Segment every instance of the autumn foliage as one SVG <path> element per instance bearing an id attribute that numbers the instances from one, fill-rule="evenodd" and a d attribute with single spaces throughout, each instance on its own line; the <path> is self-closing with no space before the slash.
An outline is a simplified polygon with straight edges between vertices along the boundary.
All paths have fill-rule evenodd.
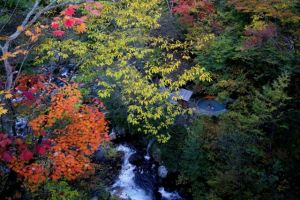
<path id="1" fill-rule="evenodd" d="M 57 180 L 64 177 L 69 180 L 73 180 L 82 175 L 88 171 L 92 171 L 93 167 L 90 161 L 90 157 L 97 149 L 101 143 L 108 140 L 106 121 L 103 114 L 99 111 L 99 107 L 92 105 L 81 104 L 81 95 L 76 85 L 69 85 L 54 91 L 55 95 L 52 96 L 50 105 L 47 111 L 29 122 L 34 134 L 26 138 L 11 136 L 1 133 L 0 136 L 0 159 L 4 162 L 14 171 L 20 176 L 24 178 L 25 182 L 30 189 L 35 190 L 39 184 L 44 182 L 47 177 Z M 36 84 L 40 81 L 32 81 Z M 23 88 L 20 85 L 19 89 Z"/>
<path id="2" fill-rule="evenodd" d="M 192 25 L 194 21 L 199 20 L 203 20 L 207 17 L 214 12 L 214 5 L 208 0 L 174 0 L 175 5 L 173 8 L 173 13 L 179 14 L 181 22 L 185 24 Z"/>
<path id="3" fill-rule="evenodd" d="M 300 19 L 299 15 L 297 14 L 297 10 L 293 8 L 297 5 L 298 0 L 270 0 L 266 1 L 256 0 L 228 0 L 229 5 L 231 5 L 235 7 L 238 11 L 246 13 L 259 14 L 267 17 L 280 19 L 279 20 L 284 23 L 290 22 L 294 23 L 298 23 Z"/>
<path id="4" fill-rule="evenodd" d="M 3 133 L 0 133 L 0 160 L 6 163 L 8 167 L 14 171 L 20 176 L 24 178 L 24 181 L 27 187 L 34 191 L 37 188 L 39 184 L 45 182 L 46 178 L 50 171 L 46 170 L 47 167 L 44 164 L 38 163 L 42 160 L 44 160 L 44 155 L 49 151 L 51 147 L 50 140 L 47 139 L 39 141 L 35 136 L 31 141 L 19 137 L 9 136 Z"/>
<path id="5" fill-rule="evenodd" d="M 82 7 L 78 5 L 70 5 L 64 10 L 60 13 L 60 15 L 54 18 L 51 24 L 52 34 L 57 37 L 60 37 L 64 35 L 68 29 L 73 29 L 78 34 L 86 32 L 87 26 L 85 22 L 88 19 L 89 15 L 96 16 L 100 16 L 103 6 L 101 3 L 97 2 L 92 2 Z M 81 10 L 85 11 L 86 15 L 75 15 Z"/>
<path id="6" fill-rule="evenodd" d="M 51 90 L 55 88 L 54 84 L 49 83 L 49 78 L 47 75 L 41 74 L 37 74 L 39 75 L 25 75 L 20 77 L 17 81 L 17 85 L 15 88 L 15 98 L 18 98 L 22 100 L 18 103 L 25 104 L 28 106 L 39 106 L 44 99 L 44 98 L 48 96 L 51 91 Z"/>
<path id="7" fill-rule="evenodd" d="M 38 134 L 46 130 L 51 130 L 53 146 L 51 150 L 53 154 L 51 154 L 50 159 L 53 165 L 53 171 L 51 175 L 52 179 L 58 179 L 63 176 L 70 180 L 72 180 L 81 175 L 84 171 L 92 169 L 88 156 L 92 154 L 103 141 L 108 140 L 106 126 L 106 122 L 103 113 L 99 112 L 97 108 L 87 105 L 80 105 L 81 96 L 79 90 L 73 86 L 67 86 L 61 90 L 52 98 L 51 105 L 47 114 L 41 115 L 37 118 L 31 121 L 30 124 L 34 132 Z M 53 128 L 61 123 L 64 124 L 61 128 Z"/>

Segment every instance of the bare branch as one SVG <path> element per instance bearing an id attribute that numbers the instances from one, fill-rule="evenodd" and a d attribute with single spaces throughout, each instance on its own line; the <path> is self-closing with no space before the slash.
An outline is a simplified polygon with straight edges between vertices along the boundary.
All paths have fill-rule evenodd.
<path id="1" fill-rule="evenodd" d="M 29 12 L 27 14 L 25 18 L 21 24 L 21 28 L 17 28 L 17 30 L 11 35 L 10 35 L 2 47 L 0 44 L 2 54 L 8 53 L 11 41 L 15 40 L 17 37 L 29 27 L 33 25 L 38 19 L 41 15 L 53 9 L 64 6 L 70 4 L 78 4 L 86 2 L 86 0 L 71 0 L 69 1 L 56 4 L 57 0 L 53 1 L 45 7 L 44 8 L 40 8 L 39 3 L 40 5 L 41 0 L 35 0 L 35 2 L 33 6 Z M 6 73 L 6 83 L 5 88 L 7 89 L 11 89 L 13 82 L 13 71 L 14 67 L 12 66 L 8 60 L 4 60 L 4 66 Z"/>
<path id="2" fill-rule="evenodd" d="M 170 13 L 172 14 L 172 12 L 169 0 L 166 0 L 167 5 Z"/>
<path id="3" fill-rule="evenodd" d="M 17 74 L 15 79 L 12 85 L 13 89 L 15 87 L 16 83 L 17 82 L 19 77 L 22 70 L 22 68 L 25 62 L 28 57 L 29 54 L 25 55 L 20 66 L 18 72 L 17 70 Z M 29 47 L 25 50 L 29 51 L 35 47 L 34 44 L 32 47 Z"/>
<path id="4" fill-rule="evenodd" d="M 71 1 L 65 2 L 58 4 L 55 5 L 51 4 L 50 4 L 38 12 L 27 25 L 26 27 L 29 27 L 34 24 L 39 17 L 43 14 L 47 12 L 56 8 L 62 7 L 69 4 L 80 4 L 86 2 L 86 0 L 80 0 L 78 1 Z"/>
<path id="5" fill-rule="evenodd" d="M 15 39 L 21 34 L 28 22 L 30 18 L 34 13 L 38 7 L 41 0 L 36 0 L 34 5 L 30 11 L 28 13 L 23 21 L 21 25 L 22 27 L 22 29 L 19 29 L 14 32 L 16 33 L 14 33 L 10 36 L 9 37 L 7 41 L 8 42 L 9 42 Z"/>
<path id="6" fill-rule="evenodd" d="M 45 7 L 35 14 L 33 18 L 29 21 L 30 17 L 34 14 L 39 7 L 40 1 L 42 0 L 36 0 L 34 5 L 33 7 L 27 15 L 21 25 L 22 27 L 22 29 L 16 30 L 16 32 L 11 35 L 7 41 L 8 42 L 9 42 L 15 39 L 27 28 L 34 24 L 43 13 L 44 15 L 44 13 L 54 9 L 60 7 L 70 4 L 78 4 L 86 2 L 86 0 L 70 1 L 65 2 L 54 5 L 55 1 L 51 3 Z"/>

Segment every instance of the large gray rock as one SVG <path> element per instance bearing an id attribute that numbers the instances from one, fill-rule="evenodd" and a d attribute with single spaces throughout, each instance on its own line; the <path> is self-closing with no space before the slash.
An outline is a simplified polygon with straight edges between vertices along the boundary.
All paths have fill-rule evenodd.
<path id="1" fill-rule="evenodd" d="M 168 171 L 166 167 L 164 165 L 160 165 L 162 166 L 159 166 L 158 171 L 158 175 L 159 177 L 164 178 L 168 175 Z"/>
<path id="2" fill-rule="evenodd" d="M 105 160 L 105 152 L 102 146 L 101 145 L 95 153 L 95 157 L 96 161 L 100 162 Z"/>
<path id="3" fill-rule="evenodd" d="M 117 139 L 117 135 L 114 128 L 110 131 L 112 132 L 109 134 L 110 140 L 113 140 Z"/>
<path id="4" fill-rule="evenodd" d="M 131 163 L 133 165 L 139 166 L 143 163 L 144 159 L 144 156 L 142 154 L 138 153 L 136 153 L 132 154 L 129 158 L 129 163 Z"/>
<path id="5" fill-rule="evenodd" d="M 114 140 L 118 138 L 124 137 L 126 133 L 125 130 L 125 128 L 121 127 L 116 127 L 112 128 L 110 133 L 109 136 L 111 140 Z"/>

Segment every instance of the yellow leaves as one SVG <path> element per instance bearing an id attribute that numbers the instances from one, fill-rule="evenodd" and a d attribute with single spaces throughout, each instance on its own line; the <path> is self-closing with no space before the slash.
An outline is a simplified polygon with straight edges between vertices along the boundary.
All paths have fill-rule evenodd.
<path id="1" fill-rule="evenodd" d="M 31 42 L 36 42 L 40 36 L 42 31 L 42 29 L 38 26 L 36 26 L 36 27 L 30 30 L 29 29 L 25 31 L 25 35 L 29 37 L 30 37 Z"/>
<path id="2" fill-rule="evenodd" d="M 215 35 L 213 34 L 202 34 L 196 37 L 191 38 L 191 39 L 193 43 L 194 48 L 197 50 L 201 50 L 205 48 L 209 43 L 215 39 Z"/>
<path id="3" fill-rule="evenodd" d="M 82 33 L 86 32 L 87 28 L 86 24 L 84 23 L 82 23 L 76 27 L 75 31 L 80 34 L 81 33 Z"/>
<path id="4" fill-rule="evenodd" d="M 100 86 L 104 88 L 102 89 L 98 92 L 99 97 L 104 98 L 110 97 L 111 94 L 113 90 L 114 89 L 112 85 L 108 84 L 107 82 L 101 81 L 98 84 L 98 86 Z"/>
<path id="5" fill-rule="evenodd" d="M 239 11 L 249 13 L 254 13 L 258 15 L 266 16 L 276 18 L 283 22 L 283 23 L 290 22 L 295 23 L 299 22 L 300 18 L 294 9 L 294 7 L 297 3 L 297 0 L 287 0 L 265 1 L 253 1 L 247 0 L 249 1 L 237 0 L 228 0 L 228 3 L 235 6 L 235 8 Z"/>
<path id="6" fill-rule="evenodd" d="M 0 116 L 1 116 L 7 113 L 9 111 L 3 107 L 4 105 L 5 104 L 0 104 Z"/>
<path id="7" fill-rule="evenodd" d="M 25 35 L 30 37 L 33 33 L 29 30 L 26 30 L 25 33 Z"/>
<path id="8" fill-rule="evenodd" d="M 229 79 L 227 80 L 222 80 L 217 83 L 218 87 L 225 88 L 230 88 L 235 87 L 237 86 L 237 82 L 235 80 Z"/>
<path id="9" fill-rule="evenodd" d="M 5 99 L 9 99 L 13 97 L 12 96 L 9 91 L 4 91 L 0 90 L 0 100 L 1 98 L 0 107 L 0 116 L 5 115 L 3 114 L 7 114 L 8 110 L 4 107 L 6 105 L 3 103 L 1 103 L 3 98 Z"/>
<path id="10" fill-rule="evenodd" d="M 84 25 L 80 26 L 76 25 L 74 30 L 78 33 L 86 32 L 90 40 L 75 45 L 75 40 L 58 41 L 48 40 L 44 45 L 39 47 L 39 51 L 48 54 L 46 59 L 53 59 L 53 49 L 60 53 L 71 55 L 76 58 L 83 58 L 83 63 L 80 67 L 84 73 L 81 77 L 82 80 L 88 82 L 97 76 L 100 88 L 98 95 L 103 98 L 108 98 L 118 89 L 118 94 L 124 103 L 128 108 L 127 118 L 130 124 L 135 125 L 140 125 L 140 132 L 156 135 L 162 134 L 169 126 L 173 124 L 177 116 L 183 113 L 179 105 L 174 105 L 169 102 L 170 94 L 174 92 L 178 92 L 179 87 L 185 85 L 188 81 L 201 80 L 210 80 L 210 76 L 207 72 L 201 71 L 202 67 L 190 69 L 187 64 L 191 54 L 189 51 L 195 46 L 189 42 L 184 42 L 161 37 L 149 36 L 149 30 L 159 26 L 158 21 L 161 11 L 159 7 L 160 0 L 125 0 L 112 3 L 106 3 L 101 13 L 101 17 L 93 18 L 88 30 Z M 161 142 L 167 141 L 170 136 L 166 134 L 159 138 Z M 109 31 L 107 24 L 115 24 L 115 31 Z M 215 35 L 209 35 L 203 38 L 204 43 Z M 79 54 L 76 51 L 84 46 L 85 51 Z M 140 59 L 143 63 L 139 66 Z M 161 88 L 166 88 L 166 90 L 161 90 Z M 58 108 L 57 113 L 61 112 Z"/>
<path id="11" fill-rule="evenodd" d="M 2 56 L 1 58 L 0 56 L 0 61 L 5 60 L 9 59 L 7 58 L 16 57 L 10 52 L 5 52 Z"/>
<path id="12" fill-rule="evenodd" d="M 38 26 L 37 25 L 34 29 L 36 34 L 40 34 L 42 31 L 42 29 Z"/>
<path id="13" fill-rule="evenodd" d="M 13 52 L 6 52 L 0 57 L 0 61 L 7 60 L 7 59 L 16 57 L 18 54 L 26 55 L 28 52 L 27 50 L 18 49 Z"/>
<path id="14" fill-rule="evenodd" d="M 12 98 L 12 94 L 8 93 L 7 92 L 4 96 L 5 99 L 9 99 Z"/>
<path id="15" fill-rule="evenodd" d="M 19 31 L 23 31 L 24 29 L 24 27 L 22 26 L 18 26 L 17 29 Z"/>
<path id="16" fill-rule="evenodd" d="M 4 40 L 4 41 L 8 39 L 8 36 L 0 35 L 0 40 Z"/>
<path id="17" fill-rule="evenodd" d="M 182 59 L 187 60 L 188 60 L 192 57 L 185 55 L 184 56 L 183 54 Z"/>
<path id="18" fill-rule="evenodd" d="M 268 24 L 263 20 L 261 16 L 255 15 L 253 15 L 252 18 L 252 23 L 248 26 L 245 27 L 245 29 L 253 28 L 254 29 L 259 30 L 263 30 Z"/>

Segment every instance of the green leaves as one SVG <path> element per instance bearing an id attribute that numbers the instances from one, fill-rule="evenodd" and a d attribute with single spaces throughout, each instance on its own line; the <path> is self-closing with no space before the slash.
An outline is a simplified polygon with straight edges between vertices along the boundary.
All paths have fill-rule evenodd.
<path id="1" fill-rule="evenodd" d="M 78 80 L 91 84 L 97 82 L 98 95 L 105 100 L 107 105 L 114 104 L 113 100 L 117 94 L 119 100 L 127 109 L 127 121 L 139 132 L 154 135 L 161 142 L 165 142 L 171 137 L 167 129 L 174 124 L 176 117 L 186 112 L 181 107 L 170 102 L 171 94 L 178 92 L 179 88 L 184 86 L 187 82 L 195 80 L 203 82 L 212 80 L 210 74 L 203 68 L 198 65 L 191 67 L 183 68 L 185 62 L 190 59 L 189 53 L 190 45 L 188 42 L 183 42 L 165 38 L 150 36 L 150 31 L 159 27 L 158 20 L 161 14 L 161 9 L 159 6 L 160 0 L 143 1 L 137 0 L 127 0 L 118 2 L 105 3 L 100 17 L 90 17 L 87 22 L 88 26 L 85 40 L 71 39 L 63 41 L 48 40 L 39 48 L 39 52 L 56 52 L 47 54 L 40 59 L 41 62 L 51 59 L 58 59 L 54 55 L 64 59 L 71 57 L 78 63 L 82 63 L 80 66 L 80 72 Z"/>
<path id="2" fill-rule="evenodd" d="M 69 184 L 65 181 L 52 181 L 48 180 L 46 184 L 46 189 L 49 193 L 50 195 L 49 200 L 76 200 L 80 198 L 80 195 L 78 191 L 71 188 Z"/>

